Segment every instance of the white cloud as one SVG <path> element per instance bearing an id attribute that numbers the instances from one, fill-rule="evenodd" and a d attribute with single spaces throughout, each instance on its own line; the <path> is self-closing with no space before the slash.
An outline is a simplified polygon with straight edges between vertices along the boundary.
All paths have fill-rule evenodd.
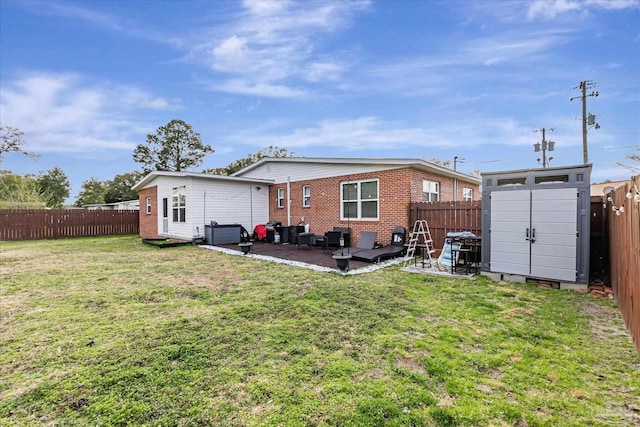
<path id="1" fill-rule="evenodd" d="M 632 8 L 638 8 L 640 4 L 637 0 L 588 0 L 584 1 L 572 0 L 535 0 L 529 4 L 526 17 L 530 20 L 534 20 L 539 17 L 549 20 L 555 18 L 560 15 L 572 12 L 579 12 L 586 13 L 593 9 L 597 9 L 618 10 Z"/>
<path id="2" fill-rule="evenodd" d="M 226 138 L 230 145 L 249 145 L 257 147 L 274 146 L 284 147 L 288 149 L 303 148 L 333 148 L 342 152 L 359 151 L 366 157 L 367 152 L 373 150 L 405 151 L 409 148 L 413 150 L 461 147 L 469 148 L 478 147 L 483 144 L 494 144 L 498 143 L 513 146 L 526 146 L 534 143 L 529 128 L 514 120 L 507 118 L 489 121 L 481 117 L 473 117 L 431 121 L 423 126 L 413 126 L 400 122 L 383 120 L 373 115 L 345 120 L 325 120 L 316 124 L 296 128 L 290 123 L 268 124 L 263 127 L 236 132 Z"/>
<path id="3" fill-rule="evenodd" d="M 109 31 L 126 35 L 126 36 L 138 39 L 147 40 L 175 47 L 180 47 L 184 43 L 182 39 L 171 34 L 157 31 L 146 26 L 145 23 L 79 6 L 75 4 L 46 1 L 31 1 L 27 2 L 18 2 L 23 8 L 34 14 L 40 15 L 62 17 L 77 22 L 83 22 L 95 27 L 103 28 Z"/>
<path id="4" fill-rule="evenodd" d="M 304 89 L 296 88 L 283 85 L 259 82 L 254 82 L 247 79 L 234 79 L 221 82 L 211 86 L 211 88 L 218 91 L 236 94 L 259 96 L 273 98 L 297 98 L 306 95 L 307 91 Z"/>
<path id="5" fill-rule="evenodd" d="M 89 84 L 78 74 L 59 74 L 33 73 L 16 80 L 4 82 L 1 91 L 0 113 L 3 123 L 21 129 L 25 134 L 25 149 L 37 152 L 78 152 L 104 148 L 131 149 L 145 131 L 140 124 L 133 123 L 128 117 L 141 114 L 145 110 L 171 110 L 171 103 L 163 98 L 154 96 L 139 88 L 108 83 L 102 84 Z"/>
<path id="6" fill-rule="evenodd" d="M 326 61 L 316 62 L 308 64 L 306 71 L 306 80 L 313 82 L 317 82 L 331 80 L 338 80 L 344 71 L 344 65 L 336 62 Z"/>
<path id="7" fill-rule="evenodd" d="M 243 12 L 223 28 L 216 28 L 215 33 L 209 32 L 206 41 L 196 44 L 188 55 L 189 59 L 207 64 L 213 70 L 230 76 L 223 85 L 212 85 L 212 88 L 232 93 L 284 97 L 297 97 L 312 91 L 298 87 L 301 81 L 315 83 L 338 80 L 348 68 L 347 64 L 321 53 L 321 48 L 318 44 L 319 35 L 339 31 L 347 27 L 353 14 L 368 7 L 369 1 L 314 2 L 268 1 L 245 1 Z"/>

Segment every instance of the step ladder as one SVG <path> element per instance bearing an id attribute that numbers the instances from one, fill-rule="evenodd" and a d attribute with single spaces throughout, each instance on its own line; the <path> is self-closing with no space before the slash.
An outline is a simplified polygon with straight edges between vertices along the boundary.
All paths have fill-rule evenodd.
<path id="1" fill-rule="evenodd" d="M 405 257 L 404 263 L 404 267 L 408 266 L 411 262 L 415 260 L 417 246 L 422 244 L 421 248 L 423 257 L 422 264 L 424 268 L 427 263 L 430 268 L 435 270 L 436 264 L 435 260 L 432 256 L 436 251 L 433 246 L 433 242 L 429 228 L 426 220 L 417 220 L 414 225 L 412 232 L 410 233 L 408 247 Z"/>

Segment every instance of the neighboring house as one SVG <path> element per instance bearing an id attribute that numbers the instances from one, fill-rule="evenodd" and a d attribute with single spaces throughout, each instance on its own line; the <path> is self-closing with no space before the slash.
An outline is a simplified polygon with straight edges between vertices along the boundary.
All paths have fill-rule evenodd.
<path id="1" fill-rule="evenodd" d="M 140 203 L 138 198 L 137 200 L 132 200 L 100 204 L 91 204 L 83 205 L 83 208 L 90 210 L 139 210 Z"/>
<path id="2" fill-rule="evenodd" d="M 592 197 L 597 196 L 605 196 L 605 189 L 607 193 L 614 190 L 619 187 L 623 185 L 629 181 L 610 181 L 599 183 L 592 183 L 590 187 L 590 193 Z"/>
<path id="3" fill-rule="evenodd" d="M 297 225 L 302 222 L 309 224 L 311 233 L 321 234 L 335 227 L 351 227 L 353 232 L 352 244 L 356 244 L 360 231 L 376 231 L 379 243 L 388 244 L 391 238 L 392 229 L 396 226 L 412 227 L 409 223 L 409 203 L 416 202 L 479 200 L 481 196 L 479 189 L 481 179 L 419 159 L 308 158 L 284 157 L 280 158 L 265 158 L 235 173 L 234 177 L 248 179 L 270 179 L 268 211 L 269 220 L 279 221 L 284 225 Z"/>
<path id="4" fill-rule="evenodd" d="M 214 221 L 220 224 L 241 224 L 251 233 L 256 224 L 263 224 L 268 221 L 269 208 L 268 187 L 274 181 L 255 178 L 243 178 L 188 172 L 175 172 L 153 171 L 132 187 L 139 192 L 140 214 L 140 234 L 142 238 L 160 238 L 165 237 L 188 240 L 205 236 L 205 225 Z"/>

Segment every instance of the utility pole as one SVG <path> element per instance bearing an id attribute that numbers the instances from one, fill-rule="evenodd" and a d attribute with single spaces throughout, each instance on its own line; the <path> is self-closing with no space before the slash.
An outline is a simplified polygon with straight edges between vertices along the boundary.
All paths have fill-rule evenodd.
<path id="1" fill-rule="evenodd" d="M 463 158 L 457 157 L 459 156 L 454 156 L 454 171 L 458 170 L 457 169 L 457 164 L 458 162 L 463 163 L 465 159 Z"/>
<path id="2" fill-rule="evenodd" d="M 588 164 L 587 132 L 587 117 L 586 98 L 589 96 L 597 97 L 600 94 L 596 91 L 592 91 L 591 93 L 587 94 L 587 90 L 590 90 L 594 88 L 596 84 L 595 82 L 589 80 L 587 81 L 581 81 L 579 86 L 572 88 L 581 90 L 581 96 L 575 97 L 570 98 L 570 101 L 580 98 L 582 101 L 582 124 L 583 146 L 583 163 Z"/>
<path id="3" fill-rule="evenodd" d="M 547 169 L 548 164 L 552 158 L 551 156 L 547 162 L 546 153 L 547 150 L 552 151 L 554 150 L 555 142 L 553 141 L 546 141 L 546 128 L 541 129 L 532 131 L 535 133 L 542 132 L 542 142 L 534 144 L 534 152 L 538 152 L 542 151 L 543 154 L 542 159 L 542 167 Z M 550 128 L 549 131 L 554 131 L 556 128 Z"/>

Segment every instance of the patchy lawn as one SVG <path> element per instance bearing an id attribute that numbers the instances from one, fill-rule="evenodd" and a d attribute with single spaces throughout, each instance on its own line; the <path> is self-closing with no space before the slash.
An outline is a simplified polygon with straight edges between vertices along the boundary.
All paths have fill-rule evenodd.
<path id="1" fill-rule="evenodd" d="M 395 267 L 356 277 L 321 273 L 186 246 L 157 250 L 134 236 L 0 243 L 0 426 L 83 425 L 366 426 L 630 426 L 640 424 L 640 359 L 627 335 L 614 301 L 527 285 L 441 278 L 404 273 Z"/>

